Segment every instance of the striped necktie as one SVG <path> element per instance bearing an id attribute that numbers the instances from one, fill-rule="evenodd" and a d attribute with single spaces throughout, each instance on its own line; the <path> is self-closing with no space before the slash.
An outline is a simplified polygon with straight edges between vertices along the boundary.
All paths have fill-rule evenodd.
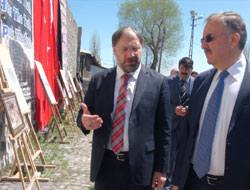
<path id="1" fill-rule="evenodd" d="M 211 154 L 213 141 L 215 130 L 215 128 L 220 107 L 222 94 L 223 94 L 224 84 L 224 80 L 228 75 L 229 73 L 225 70 L 221 72 L 219 81 L 211 96 L 209 101 L 207 107 L 204 118 L 200 135 L 199 142 L 198 142 L 196 155 L 194 159 L 194 169 L 198 177 L 201 178 L 206 175 L 209 170 L 211 158 Z"/>
<path id="2" fill-rule="evenodd" d="M 182 80 L 181 81 L 181 85 L 180 92 L 179 96 L 180 104 L 184 106 L 186 105 L 189 98 L 189 96 L 187 92 L 187 90 L 185 84 L 186 81 Z"/>
<path id="3" fill-rule="evenodd" d="M 116 154 L 120 152 L 123 147 L 123 138 L 125 119 L 125 111 L 127 100 L 126 98 L 128 93 L 128 90 L 127 85 L 128 87 L 129 74 L 125 74 L 123 75 L 122 76 L 123 82 L 119 90 L 119 92 L 116 103 L 116 106 L 114 114 L 112 129 L 111 141 L 111 145 L 112 151 Z"/>

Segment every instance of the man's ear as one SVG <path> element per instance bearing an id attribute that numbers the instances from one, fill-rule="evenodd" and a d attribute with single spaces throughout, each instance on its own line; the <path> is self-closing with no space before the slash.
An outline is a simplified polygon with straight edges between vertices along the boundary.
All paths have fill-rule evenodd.
<path id="1" fill-rule="evenodd" d="M 239 45 L 240 38 L 241 38 L 239 33 L 233 33 L 233 35 L 232 33 L 230 37 L 231 41 L 230 40 L 231 44 L 231 48 L 235 48 L 234 47 Z"/>

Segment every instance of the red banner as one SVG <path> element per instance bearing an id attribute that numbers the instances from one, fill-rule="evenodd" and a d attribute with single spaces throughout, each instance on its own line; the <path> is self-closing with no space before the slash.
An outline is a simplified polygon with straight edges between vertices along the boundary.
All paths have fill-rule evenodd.
<path id="1" fill-rule="evenodd" d="M 59 100 L 59 91 L 58 86 L 56 81 L 55 72 L 58 77 L 59 70 L 59 66 L 57 53 L 56 42 L 57 33 L 58 11 L 58 0 L 45 0 L 41 1 L 34 1 L 34 42 L 35 60 L 39 61 L 42 65 L 53 92 L 57 101 Z M 39 130 L 43 130 L 48 123 L 52 114 L 44 91 L 42 87 L 37 69 L 35 74 L 36 78 L 36 110 L 35 117 L 37 124 Z"/>

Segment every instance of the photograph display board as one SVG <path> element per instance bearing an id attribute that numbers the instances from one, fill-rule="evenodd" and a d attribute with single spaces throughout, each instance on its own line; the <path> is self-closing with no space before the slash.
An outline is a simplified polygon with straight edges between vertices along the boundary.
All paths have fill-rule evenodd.
<path id="1" fill-rule="evenodd" d="M 9 86 L 16 94 L 18 102 L 19 103 L 22 114 L 24 114 L 30 112 L 30 110 L 24 96 L 20 85 L 16 74 L 11 60 L 10 58 L 9 51 L 6 47 L 0 44 L 0 58 L 2 67 L 7 81 Z"/>
<path id="2" fill-rule="evenodd" d="M 36 61 L 35 61 L 39 74 L 40 79 L 42 84 L 44 88 L 44 90 L 48 97 L 50 101 L 50 103 L 54 105 L 55 104 L 57 104 L 57 101 L 56 101 L 53 93 L 49 83 L 46 76 L 43 68 L 40 62 Z"/>
<path id="3" fill-rule="evenodd" d="M 16 96 L 14 92 L 9 92 L 7 93 L 1 94 L 1 100 L 5 110 L 11 133 L 13 137 L 14 137 L 19 134 L 19 132 L 23 130 L 25 127 L 24 121 L 22 115 Z"/>
<path id="4" fill-rule="evenodd" d="M 75 93 L 77 93 L 77 90 L 72 77 L 70 72 L 69 71 L 67 72 L 70 80 L 70 82 L 72 86 Z"/>
<path id="5" fill-rule="evenodd" d="M 63 88 L 61 83 L 58 77 L 57 76 L 57 81 L 59 88 L 60 91 L 63 97 L 64 100 L 65 98 L 65 102 L 67 106 L 69 104 L 66 94 L 65 89 Z"/>
<path id="6" fill-rule="evenodd" d="M 65 88 L 69 97 L 69 99 L 72 99 L 72 95 L 70 89 L 67 78 L 66 79 L 66 74 L 64 70 L 60 70 L 61 77 Z"/>
<path id="7" fill-rule="evenodd" d="M 35 87 L 34 80 L 35 82 L 34 59 L 34 47 L 33 14 L 33 0 L 1 0 L 1 4 L 0 9 L 2 9 L 2 19 L 0 24 L 2 33 L 1 37 L 2 39 L 2 45 L 7 48 L 17 77 L 25 98 L 26 100 L 30 99 L 35 98 Z"/>
<path id="8" fill-rule="evenodd" d="M 75 84 L 78 91 L 82 91 L 83 90 L 82 86 L 78 80 L 79 79 L 75 78 Z"/>

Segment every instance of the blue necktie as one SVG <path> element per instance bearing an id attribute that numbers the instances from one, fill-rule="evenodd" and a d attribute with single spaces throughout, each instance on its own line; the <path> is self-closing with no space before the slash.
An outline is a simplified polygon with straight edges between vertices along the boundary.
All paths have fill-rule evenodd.
<path id="1" fill-rule="evenodd" d="M 221 72 L 219 81 L 211 96 L 209 101 L 207 107 L 204 118 L 202 127 L 198 144 L 197 149 L 196 155 L 194 159 L 194 169 L 198 177 L 201 178 L 206 175 L 209 170 L 211 157 L 211 153 L 216 124 L 221 102 L 221 98 L 223 93 L 224 85 L 224 80 L 228 75 L 229 73 L 225 70 Z"/>

